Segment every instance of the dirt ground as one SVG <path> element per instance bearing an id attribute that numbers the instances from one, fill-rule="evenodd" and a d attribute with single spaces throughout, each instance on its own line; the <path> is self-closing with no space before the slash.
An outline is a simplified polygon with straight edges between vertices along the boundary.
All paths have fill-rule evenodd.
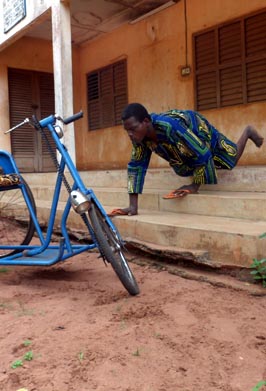
<path id="1" fill-rule="evenodd" d="M 22 387 L 30 391 L 215 391 L 250 391 L 261 381 L 266 379 L 266 329 L 265 322 L 266 304 L 265 289 L 242 282 L 235 285 L 230 277 L 219 277 L 219 281 L 209 278 L 188 279 L 154 267 L 130 263 L 141 290 L 140 296 L 130 297 L 110 267 L 106 268 L 96 253 L 81 255 L 58 265 L 46 268 L 36 267 L 0 267 L 0 317 L 1 321 L 0 338 L 0 391 L 16 391 Z"/>

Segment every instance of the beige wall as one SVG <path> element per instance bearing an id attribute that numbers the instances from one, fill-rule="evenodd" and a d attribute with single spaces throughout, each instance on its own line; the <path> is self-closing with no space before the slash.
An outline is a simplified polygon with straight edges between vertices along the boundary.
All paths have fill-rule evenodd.
<path id="1" fill-rule="evenodd" d="M 180 67 L 185 64 L 185 33 L 183 0 L 175 5 L 140 22 L 133 25 L 127 24 L 102 38 L 88 44 L 82 48 L 80 53 L 81 105 L 85 112 L 82 129 L 76 137 L 77 163 L 81 169 L 96 168 L 117 168 L 126 167 L 130 152 L 130 143 L 121 126 L 89 132 L 87 126 L 86 101 L 86 73 L 90 71 L 112 63 L 122 58 L 127 58 L 128 66 L 128 80 L 129 102 L 138 101 L 147 106 L 148 110 L 156 112 L 171 108 L 194 109 L 193 90 L 193 73 L 185 78 L 180 76 Z M 192 33 L 251 12 L 261 9 L 266 5 L 265 0 L 242 1 L 222 0 L 207 0 L 203 1 L 193 0 L 187 0 L 188 38 L 188 62 L 192 67 Z M 265 111 L 265 102 L 253 104 L 237 106 L 202 112 L 218 129 L 236 141 L 247 123 L 252 123 L 265 134 L 266 130 Z M 240 164 L 266 164 L 266 151 L 264 146 L 259 152 L 252 144 L 248 145 Z M 158 158 L 153 156 L 152 165 L 157 166 L 164 166 L 168 164 Z"/>
<path id="2" fill-rule="evenodd" d="M 128 69 L 128 89 L 130 102 L 138 101 L 147 106 L 148 110 L 158 112 L 170 108 L 193 109 L 193 70 L 191 76 L 181 77 L 179 68 L 185 64 L 185 30 L 183 0 L 177 4 L 135 24 L 126 24 L 120 28 L 80 48 L 73 49 L 73 69 L 74 103 L 75 112 L 84 109 L 84 119 L 75 123 L 75 134 L 77 163 L 79 170 L 125 168 L 129 159 L 131 147 L 130 142 L 121 126 L 93 131 L 88 131 L 87 120 L 86 73 L 127 57 Z M 0 52 L 0 130 L 8 129 L 9 121 L 7 87 L 7 67 L 12 67 L 49 72 L 53 72 L 52 44 L 47 41 L 28 38 L 22 38 Z M 188 63 L 192 67 L 192 34 L 197 31 L 265 7 L 265 0 L 240 1 L 224 0 L 187 0 L 188 38 Z M 246 123 L 252 123 L 265 134 L 266 130 L 265 111 L 266 102 L 262 102 L 202 112 L 216 127 L 234 140 L 238 138 Z M 240 163 L 245 164 L 266 164 L 266 153 L 264 145 L 259 151 L 250 143 Z M 152 162 L 152 166 L 167 166 L 167 163 L 154 155 Z M 0 134 L 0 141 L 3 148 L 9 149 L 9 138 Z"/>
<path id="3" fill-rule="evenodd" d="M 6 65 L 7 67 L 23 69 L 38 71 L 49 72 L 53 72 L 52 51 L 52 46 L 50 42 L 45 40 L 41 40 L 33 38 L 28 38 L 24 37 L 17 41 L 6 49 L 0 53 L 0 64 Z"/>
<path id="4" fill-rule="evenodd" d="M 0 141 L 1 149 L 5 149 L 11 152 L 10 145 L 10 135 L 4 135 L 3 132 L 8 129 L 10 124 L 9 119 L 8 83 L 7 74 L 8 67 L 30 70 L 48 72 L 53 72 L 52 57 L 52 46 L 48 41 L 29 38 L 22 38 L 11 45 L 0 53 L 0 128 L 1 132 L 0 137 Z"/>

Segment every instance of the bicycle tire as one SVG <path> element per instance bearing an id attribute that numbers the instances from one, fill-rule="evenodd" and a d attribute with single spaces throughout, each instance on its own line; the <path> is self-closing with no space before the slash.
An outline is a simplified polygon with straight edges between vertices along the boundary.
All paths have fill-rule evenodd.
<path id="1" fill-rule="evenodd" d="M 34 234 L 35 227 L 23 196 L 22 189 L 19 187 L 10 188 L 0 191 L 0 246 L 10 245 L 14 246 L 25 245 L 29 244 Z M 0 249 L 0 259 L 24 251 L 21 249 Z M 22 177 L 23 184 L 29 197 L 32 206 L 36 214 L 36 204 L 31 189 Z"/>
<path id="2" fill-rule="evenodd" d="M 108 225 L 103 215 L 97 206 L 93 202 L 89 211 L 88 211 L 92 227 L 94 231 L 95 236 L 99 246 L 100 251 L 111 265 L 113 269 L 123 285 L 129 293 L 133 296 L 139 294 L 140 290 L 133 274 L 122 251 L 120 242 L 118 238 Z"/>

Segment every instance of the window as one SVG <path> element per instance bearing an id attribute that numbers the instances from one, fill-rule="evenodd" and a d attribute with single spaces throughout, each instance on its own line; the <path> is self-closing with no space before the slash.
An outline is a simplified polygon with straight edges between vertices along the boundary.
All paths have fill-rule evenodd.
<path id="1" fill-rule="evenodd" d="M 128 104 L 127 89 L 127 64 L 126 60 L 123 60 L 106 67 L 97 70 L 89 73 L 87 76 L 88 110 L 88 120 L 89 130 L 93 130 L 111 126 L 119 125 L 121 122 L 121 115 L 123 108 Z"/>
<path id="2" fill-rule="evenodd" d="M 266 9 L 262 12 L 246 16 L 228 23 L 197 33 L 193 35 L 194 62 L 195 76 L 195 102 L 196 110 L 201 110 L 243 104 L 266 100 Z"/>

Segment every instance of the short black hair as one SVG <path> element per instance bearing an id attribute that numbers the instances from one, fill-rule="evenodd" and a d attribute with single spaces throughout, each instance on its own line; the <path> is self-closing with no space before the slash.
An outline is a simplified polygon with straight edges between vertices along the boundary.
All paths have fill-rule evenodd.
<path id="1" fill-rule="evenodd" d="M 131 117 L 135 117 L 139 122 L 143 122 L 145 118 L 149 118 L 147 119 L 151 120 L 151 118 L 147 110 L 144 106 L 139 103 L 130 103 L 132 104 L 128 104 L 124 109 L 121 117 L 123 122 L 124 121 Z"/>

